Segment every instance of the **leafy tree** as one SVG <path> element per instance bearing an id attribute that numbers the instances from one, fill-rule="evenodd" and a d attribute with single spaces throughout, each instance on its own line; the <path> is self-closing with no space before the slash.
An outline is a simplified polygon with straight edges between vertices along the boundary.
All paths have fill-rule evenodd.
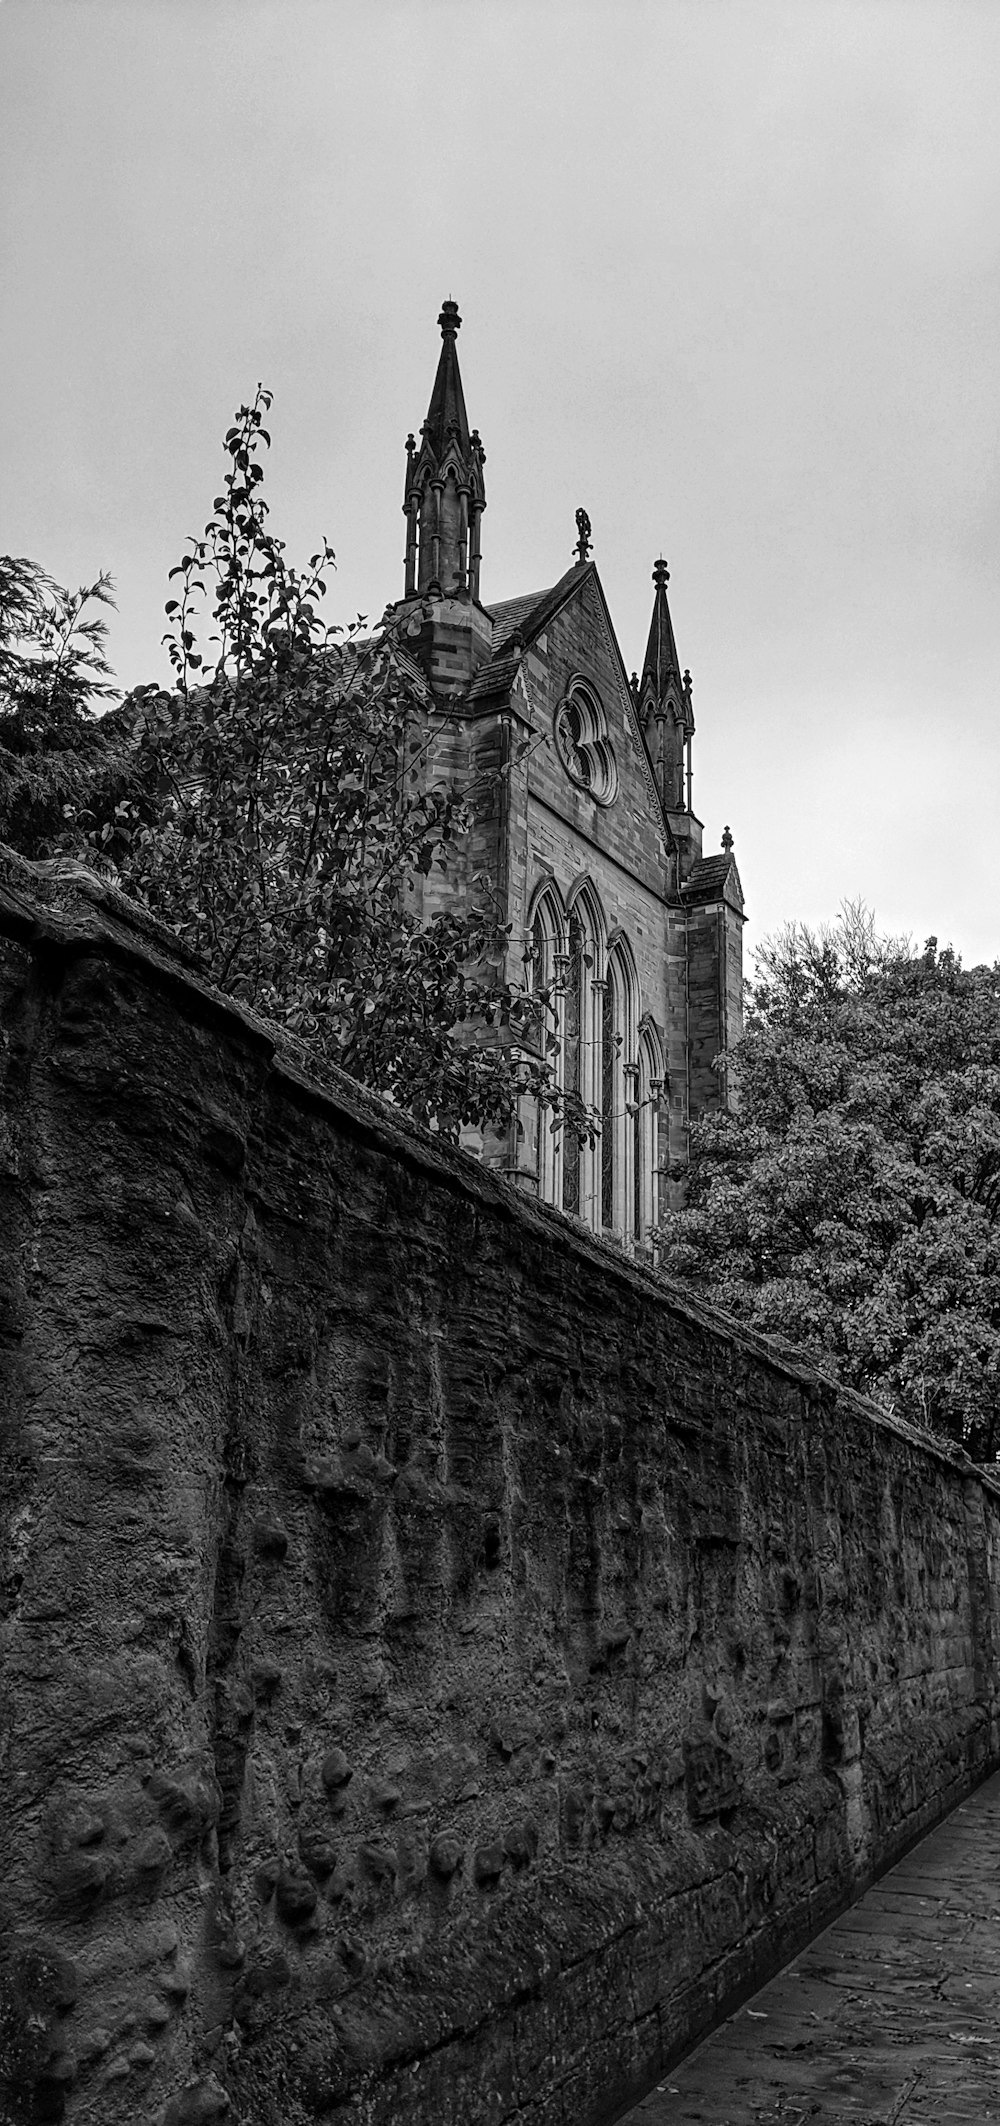
<path id="1" fill-rule="evenodd" d="M 1000 1448 L 1000 966 L 967 969 L 932 938 L 920 954 L 903 941 L 879 938 L 866 910 L 849 906 L 834 930 L 817 935 L 797 924 L 763 948 L 735 1068 L 738 1110 L 706 1119 L 695 1131 L 686 1207 L 669 1215 L 663 1228 L 662 1267 L 751 1325 L 792 1344 L 899 1413 L 962 1441 L 977 1458 L 991 1458 Z"/>
<path id="2" fill-rule="evenodd" d="M 465 1124 L 503 1129 L 526 1088 L 584 1132 L 590 1125 L 579 1103 L 560 1101 L 547 1058 L 546 998 L 532 999 L 502 977 L 508 939 L 485 881 L 469 897 L 434 893 L 471 822 L 466 804 L 431 780 L 424 765 L 431 743 L 430 697 L 398 631 L 386 624 L 371 637 L 327 625 L 320 611 L 334 554 L 325 543 L 300 572 L 268 527 L 261 458 L 270 395 L 261 388 L 226 435 L 228 471 L 203 536 L 188 542 L 166 610 L 174 686 L 140 688 L 125 706 L 133 741 L 131 782 L 110 803 L 67 805 L 63 844 L 114 870 L 121 884 L 199 953 L 221 989 L 306 1040 L 314 1057 L 325 1057 L 453 1138 Z"/>
<path id="3" fill-rule="evenodd" d="M 29 855 L 48 855 L 63 834 L 65 810 L 105 809 L 116 800 L 128 771 L 128 734 L 115 714 L 98 719 L 97 710 L 116 695 L 106 654 L 107 626 L 102 609 L 113 605 L 111 580 L 105 573 L 73 593 L 53 582 L 38 564 L 23 558 L 0 556 L 0 839 Z"/>

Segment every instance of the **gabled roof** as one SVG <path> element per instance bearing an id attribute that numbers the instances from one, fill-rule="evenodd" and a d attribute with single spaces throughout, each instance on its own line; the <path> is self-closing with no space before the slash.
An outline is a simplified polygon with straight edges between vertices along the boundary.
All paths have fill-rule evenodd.
<path id="1" fill-rule="evenodd" d="M 548 591 L 539 591 L 510 599 L 486 608 L 493 623 L 493 653 L 495 657 L 516 629 L 524 635 L 525 623 L 536 608 L 552 594 Z"/>
<path id="2" fill-rule="evenodd" d="M 514 684 L 521 661 L 521 651 L 519 647 L 514 647 L 495 656 L 476 674 L 469 689 L 467 697 L 471 702 L 507 693 Z"/>
<path id="3" fill-rule="evenodd" d="M 686 898 L 700 902 L 716 901 L 727 896 L 742 911 L 743 905 L 742 889 L 736 864 L 731 850 L 726 849 L 722 853 L 696 859 L 681 888 Z"/>
<path id="4" fill-rule="evenodd" d="M 589 577 L 597 577 L 594 563 L 574 563 L 551 589 L 524 595 L 486 609 L 494 623 L 493 652 L 495 657 L 517 628 L 526 646 L 536 637 L 564 603 Z"/>
<path id="5" fill-rule="evenodd" d="M 528 646 L 581 585 L 586 577 L 597 574 L 592 564 L 573 565 L 551 589 L 522 595 L 485 609 L 493 622 L 492 655 L 490 662 L 479 671 L 469 691 L 469 699 L 478 700 L 504 692 L 513 684 L 520 660 L 520 646 L 512 646 L 512 638 L 518 635 L 521 645 Z"/>
<path id="6" fill-rule="evenodd" d="M 494 625 L 492 658 L 476 675 L 467 698 L 475 701 L 506 693 L 513 684 L 523 651 L 538 637 L 566 603 L 592 585 L 606 626 L 608 645 L 618 672 L 622 707 L 633 734 L 652 805 L 662 823 L 667 847 L 673 847 L 672 834 L 652 768 L 645 737 L 639 722 L 628 673 L 623 660 L 594 561 L 574 562 L 550 590 L 527 594 L 485 608 Z"/>

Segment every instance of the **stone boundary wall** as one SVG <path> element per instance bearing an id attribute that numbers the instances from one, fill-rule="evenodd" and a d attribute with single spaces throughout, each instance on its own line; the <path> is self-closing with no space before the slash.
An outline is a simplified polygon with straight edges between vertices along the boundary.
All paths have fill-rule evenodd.
<path id="1" fill-rule="evenodd" d="M 339 1082 L 323 1089 L 262 1029 L 217 998 L 161 935 L 95 883 L 6 859 L 0 867 L 0 1526 L 0 2118 L 188 2126 L 226 2117 L 247 2126 L 597 2126 L 999 1762 L 1000 1494 L 971 1464 L 734 1331 Z"/>

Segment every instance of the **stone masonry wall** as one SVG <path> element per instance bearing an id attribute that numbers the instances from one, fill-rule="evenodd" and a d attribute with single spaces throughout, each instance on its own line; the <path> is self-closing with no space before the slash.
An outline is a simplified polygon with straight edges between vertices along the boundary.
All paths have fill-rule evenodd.
<path id="1" fill-rule="evenodd" d="M 95 888 L 51 884 L 9 860 L 0 876 L 3 1065 L 0 1288 L 0 2117 L 26 2122 L 391 2126 L 597 2126 L 997 1761 L 1000 1497 L 972 1466 L 745 1339 L 339 1083 L 325 1092 Z"/>

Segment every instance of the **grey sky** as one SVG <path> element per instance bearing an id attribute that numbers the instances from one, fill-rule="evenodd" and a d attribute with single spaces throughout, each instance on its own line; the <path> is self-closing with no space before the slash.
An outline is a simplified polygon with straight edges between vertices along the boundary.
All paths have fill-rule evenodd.
<path id="1" fill-rule="evenodd" d="M 338 617 L 375 613 L 401 590 L 403 437 L 424 418 L 439 343 L 434 319 L 446 293 L 459 300 L 465 398 L 488 451 L 483 586 L 487 602 L 551 583 L 568 566 L 581 502 L 627 662 L 642 659 L 656 553 L 668 556 L 677 644 L 693 672 L 697 722 L 695 798 L 711 849 L 731 822 L 755 938 L 793 915 L 818 920 L 861 894 L 886 928 L 951 939 L 968 959 L 1000 957 L 993 841 L 1000 767 L 996 348 L 1000 321 L 1000 10 L 994 2 L 665 0 L 405 0 L 4 0 L 0 7 L 0 202 L 2 213 L 0 544 L 75 582 L 109 567 L 119 586 L 112 650 L 123 683 L 166 674 L 159 642 L 167 570 L 211 510 L 230 413 L 262 377 L 275 392 L 269 486 L 274 527 L 303 559 L 325 531 L 338 551 Z"/>

